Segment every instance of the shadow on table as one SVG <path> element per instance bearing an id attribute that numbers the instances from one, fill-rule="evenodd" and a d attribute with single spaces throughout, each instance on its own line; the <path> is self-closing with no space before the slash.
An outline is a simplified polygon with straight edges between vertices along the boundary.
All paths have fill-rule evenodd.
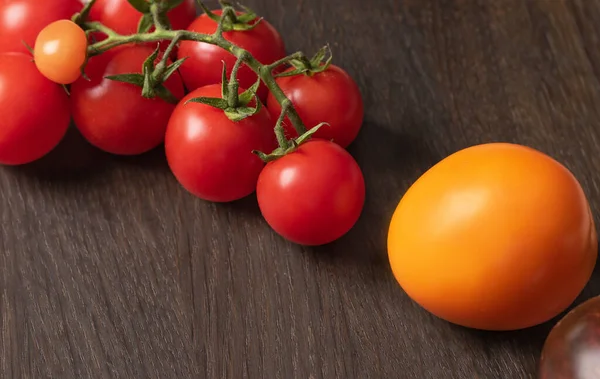
<path id="1" fill-rule="evenodd" d="M 366 198 L 362 215 L 352 230 L 340 239 L 330 244 L 313 248 L 319 259 L 346 262 L 363 265 L 387 266 L 387 236 L 389 223 L 398 203 L 411 184 L 430 167 L 442 158 L 441 154 L 435 151 L 427 144 L 425 136 L 418 127 L 412 128 L 412 134 L 394 132 L 380 125 L 368 122 L 364 125 L 358 140 L 349 147 L 349 151 L 356 159 L 362 169 L 366 184 Z"/>
<path id="2" fill-rule="evenodd" d="M 88 143 L 72 123 L 69 127 L 62 141 L 49 153 L 40 159 L 32 163 L 20 166 L 16 166 L 9 168 L 15 171 L 30 176 L 52 181 L 61 180 L 80 180 L 100 174 L 106 167 L 107 159 L 107 155 Z"/>
<path id="3" fill-rule="evenodd" d="M 571 305 L 565 310 L 550 320 L 542 324 L 524 329 L 515 331 L 499 332 L 483 331 L 464 328 L 450 324 L 453 331 L 459 333 L 468 338 L 472 338 L 480 342 L 481 346 L 485 346 L 489 349 L 499 346 L 503 346 L 509 344 L 515 344 L 524 349 L 529 353 L 536 357 L 536 365 L 539 360 L 545 340 L 554 326 L 572 310 L 579 305 L 593 297 L 600 295 L 600 264 L 597 264 L 590 279 L 583 290 Z"/>
<path id="4" fill-rule="evenodd" d="M 81 134 L 74 125 L 71 125 L 63 139 L 50 153 L 38 160 L 27 165 L 9 167 L 10 170 L 41 179 L 52 181 L 76 181 L 85 180 L 102 174 L 108 169 L 117 165 L 131 165 L 143 168 L 151 168 L 167 165 L 162 145 L 144 154 L 136 156 L 118 156 L 104 152 L 90 144 Z"/>

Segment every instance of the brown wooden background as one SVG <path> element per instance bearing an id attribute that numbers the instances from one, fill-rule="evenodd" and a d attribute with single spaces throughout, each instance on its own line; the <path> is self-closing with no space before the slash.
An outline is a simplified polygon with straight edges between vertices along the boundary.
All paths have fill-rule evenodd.
<path id="1" fill-rule="evenodd" d="M 0 378 L 297 378 L 301 379 L 428 378 L 534 378 L 542 343 L 553 322 L 521 332 L 484 333 L 453 326 L 426 313 L 408 299 L 391 276 L 386 254 L 386 235 L 389 218 L 406 188 L 433 163 L 461 148 L 481 142 L 510 141 L 538 148 L 565 163 L 582 182 L 596 214 L 600 214 L 600 82 L 600 0 L 246 0 L 253 7 L 283 32 L 289 51 L 301 49 L 310 54 L 327 42 L 332 46 L 337 62 L 352 74 L 365 94 L 366 118 L 363 130 L 351 149 L 365 172 L 368 195 L 363 217 L 349 235 L 333 245 L 314 249 L 295 246 L 276 236 L 261 218 L 253 197 L 230 206 L 205 203 L 186 193 L 171 176 L 160 149 L 139 158 L 116 158 L 97 152 L 72 132 L 58 150 L 34 166 L 0 169 Z M 600 275 L 598 271 L 578 302 L 600 292 Z"/>

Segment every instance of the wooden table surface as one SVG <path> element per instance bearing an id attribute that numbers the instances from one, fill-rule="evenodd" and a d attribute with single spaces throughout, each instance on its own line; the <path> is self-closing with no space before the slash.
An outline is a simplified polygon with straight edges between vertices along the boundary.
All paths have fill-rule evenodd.
<path id="1" fill-rule="evenodd" d="M 0 378 L 258 378 L 309 379 L 420 378 L 534 378 L 543 341 L 554 321 L 528 330 L 504 333 L 479 332 L 451 325 L 428 314 L 409 299 L 394 280 L 387 260 L 386 237 L 390 216 L 405 190 L 429 167 L 452 152 L 477 143 L 497 141 L 517 142 L 542 150 L 564 163 L 580 180 L 596 214 L 600 211 L 600 0 L 249 0 L 245 1 L 282 31 L 289 51 L 302 50 L 310 54 L 329 42 L 337 61 L 360 83 L 367 111 L 362 132 L 350 149 L 363 169 L 368 191 L 364 212 L 357 226 L 346 236 L 332 245 L 316 248 L 301 248 L 280 238 L 262 221 L 254 197 L 233 204 L 217 205 L 197 200 L 182 189 L 168 170 L 161 148 L 138 158 L 115 158 L 89 147 L 76 132 L 71 132 L 57 150 L 36 165 L 0 169 Z M 599 269 L 576 303 L 600 292 Z"/>

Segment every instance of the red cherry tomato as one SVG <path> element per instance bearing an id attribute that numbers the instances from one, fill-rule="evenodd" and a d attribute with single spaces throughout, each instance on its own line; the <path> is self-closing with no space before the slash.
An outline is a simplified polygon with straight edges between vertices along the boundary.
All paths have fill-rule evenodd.
<path id="1" fill-rule="evenodd" d="M 178 51 L 178 58 L 189 57 L 180 69 L 182 76 L 187 88 L 191 90 L 210 84 L 220 83 L 222 78 L 223 61 L 227 67 L 228 78 L 237 59 L 232 54 L 217 46 L 205 43 L 190 41 L 182 41 Z M 263 19 L 258 26 L 250 30 L 244 31 L 230 31 L 223 34 L 224 38 L 246 50 L 263 64 L 269 64 L 285 56 L 285 47 L 282 38 L 273 26 Z M 214 33 L 218 24 L 204 13 L 196 19 L 188 28 L 188 30 L 208 34 Z M 243 65 L 238 72 L 238 79 L 241 87 L 248 88 L 257 81 L 257 76 L 248 66 Z M 266 99 L 267 89 L 261 82 L 258 93 L 261 99 Z M 214 13 L 220 15 L 221 11 L 217 9 Z"/>
<path id="2" fill-rule="evenodd" d="M 256 182 L 264 164 L 252 151 L 257 150 L 270 152 L 276 148 L 276 140 L 273 131 L 274 123 L 264 106 L 257 114 L 237 122 L 230 121 L 222 110 L 207 105 L 196 103 L 184 103 L 189 99 L 195 97 L 220 97 L 221 93 L 220 85 L 209 85 L 195 90 L 184 98 L 174 111 L 169 123 L 165 140 L 166 155 L 172 172 L 183 187 L 196 196 L 205 200 L 217 202 L 227 202 L 237 200 L 249 195 L 256 190 Z"/>
<path id="3" fill-rule="evenodd" d="M 365 196 L 365 184 L 361 169 L 351 155 L 339 145 L 327 140 L 313 139 L 297 147 L 297 150 L 267 164 L 260 175 L 257 186 L 257 198 L 262 213 L 268 224 L 278 233 L 292 242 L 304 245 L 320 245 L 332 242 L 347 233 L 354 225 L 362 212 Z"/>
<path id="4" fill-rule="evenodd" d="M 132 84 L 120 82 L 104 78 L 107 76 L 128 73 L 141 73 L 144 60 L 154 52 L 152 48 L 142 45 L 129 47 L 113 55 L 92 57 L 86 67 L 86 74 L 91 80 L 80 78 L 71 86 L 71 107 L 75 123 L 82 134 L 92 145 L 110 153 L 122 155 L 136 155 L 149 151 L 162 143 L 169 118 L 175 106 L 159 98 L 148 99 L 141 96 L 141 88 Z M 164 84 L 178 100 L 184 95 L 183 83 L 175 72 Z"/>
<path id="5" fill-rule="evenodd" d="M 126 35 L 136 33 L 142 14 L 138 11 L 126 0 L 97 0 L 90 10 L 89 21 L 98 21 L 120 34 Z M 184 0 L 182 4 L 173 9 L 167 14 L 173 30 L 185 29 L 193 22 L 197 15 L 194 0 Z"/>
<path id="6" fill-rule="evenodd" d="M 26 42 L 30 47 L 34 46 L 37 35 L 46 26 L 55 21 L 63 19 L 70 19 L 74 14 L 82 9 L 82 4 L 76 0 L 0 0 L 0 52 L 20 52 L 27 53 L 28 51 L 22 41 Z"/>
<path id="7" fill-rule="evenodd" d="M 0 55 L 0 111 L 3 115 L 0 119 L 0 164 L 11 165 L 18 165 L 32 162 L 42 157 L 48 153 L 58 144 L 65 134 L 70 121 L 69 105 L 68 96 L 62 87 L 41 75 L 32 61 L 30 56 L 20 53 L 5 53 Z"/>
<path id="8" fill-rule="evenodd" d="M 325 71 L 311 75 L 299 75 L 276 78 L 277 83 L 291 101 L 303 121 L 309 129 L 323 122 L 327 122 L 330 125 L 323 125 L 313 136 L 317 138 L 332 140 L 344 148 L 354 141 L 363 123 L 364 111 L 363 101 L 359 88 L 352 78 L 343 69 L 331 64 Z M 267 106 L 273 117 L 279 117 L 281 106 L 270 92 L 267 101 Z M 290 121 L 286 119 L 284 126 L 287 134 L 290 138 L 298 136 Z"/>
<path id="9" fill-rule="evenodd" d="M 137 10 L 126 0 L 97 0 L 90 10 L 89 21 L 98 21 L 120 34 L 125 35 L 133 34 L 137 32 L 139 21 L 143 15 Z M 182 30 L 187 28 L 197 16 L 195 5 L 195 0 L 184 0 L 182 4 L 173 9 L 167 14 L 173 30 Z M 95 40 L 102 40 L 107 37 L 100 33 L 94 33 Z M 168 46 L 169 41 L 164 41 L 160 43 L 163 50 Z M 148 45 L 156 46 L 157 45 L 149 43 Z M 122 46 L 115 49 L 122 49 Z"/>
<path id="10" fill-rule="evenodd" d="M 81 68 L 85 62 L 87 54 L 87 38 L 85 32 L 77 25 L 69 20 L 60 20 L 50 24 L 41 31 L 37 37 L 34 49 L 34 59 L 37 67 L 44 76 L 57 83 L 64 84 L 70 84 L 80 76 Z"/>

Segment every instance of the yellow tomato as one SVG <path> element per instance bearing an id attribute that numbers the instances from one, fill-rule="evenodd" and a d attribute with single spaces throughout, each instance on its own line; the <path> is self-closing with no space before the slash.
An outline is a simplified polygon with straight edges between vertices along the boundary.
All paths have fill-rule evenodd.
<path id="1" fill-rule="evenodd" d="M 593 218 L 585 195 L 579 183 L 569 170 L 552 158 L 531 148 L 508 143 L 492 143 L 470 147 L 450 155 L 429 170 L 411 186 L 400 202 L 391 221 L 388 238 L 389 261 L 395 278 L 411 298 L 434 315 L 453 323 L 472 328 L 490 330 L 516 330 L 540 324 L 558 315 L 573 302 L 590 278 L 597 258 L 598 243 Z"/>
<path id="2" fill-rule="evenodd" d="M 81 68 L 85 62 L 87 53 L 87 38 L 85 32 L 76 24 L 69 20 L 59 20 L 50 24 L 40 31 L 36 39 L 34 50 L 34 60 L 38 69 L 45 77 L 54 82 L 61 84 L 69 84 L 75 81 L 80 75 Z"/>

